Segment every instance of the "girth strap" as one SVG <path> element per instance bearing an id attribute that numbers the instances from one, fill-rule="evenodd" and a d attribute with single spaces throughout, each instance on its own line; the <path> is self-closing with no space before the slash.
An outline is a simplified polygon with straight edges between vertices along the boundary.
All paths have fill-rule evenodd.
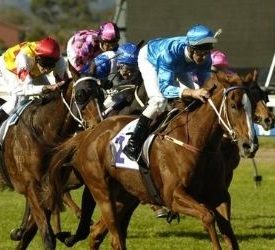
<path id="1" fill-rule="evenodd" d="M 138 161 L 140 173 L 144 184 L 147 190 L 147 191 L 153 202 L 159 205 L 163 204 L 163 201 L 160 196 L 159 192 L 156 187 L 154 183 L 152 178 L 150 169 L 142 158 L 141 156 Z"/>

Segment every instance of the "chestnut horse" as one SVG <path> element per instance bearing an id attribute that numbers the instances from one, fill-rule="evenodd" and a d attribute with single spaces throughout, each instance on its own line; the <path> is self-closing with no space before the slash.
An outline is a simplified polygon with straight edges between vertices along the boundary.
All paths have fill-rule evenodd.
<path id="1" fill-rule="evenodd" d="M 262 90 L 260 88 L 257 83 L 257 72 L 255 71 L 246 75 L 243 79 L 244 83 L 249 87 L 251 94 L 251 98 L 254 106 L 256 106 L 254 112 L 254 121 L 262 125 L 268 131 L 274 124 L 274 116 L 269 111 L 266 105 L 268 98 L 266 93 Z M 83 197 L 83 202 L 81 218 L 76 234 L 71 235 L 64 239 L 64 243 L 68 246 L 72 246 L 77 242 L 84 239 L 88 236 L 90 229 L 89 223 L 92 212 L 91 207 L 93 206 L 89 192 L 85 189 Z M 227 176 L 226 180 L 227 184 L 232 178 L 234 168 L 238 165 L 240 158 L 238 148 L 236 144 L 232 143 L 230 138 L 223 138 L 220 149 L 216 154 L 223 153 L 221 157 L 223 159 L 228 159 L 224 162 L 228 164 L 225 169 Z M 107 232 L 104 222 L 101 220 L 92 226 L 92 233 L 91 235 L 93 244 L 93 249 L 97 249 Z M 120 205 L 121 209 L 119 212 L 119 216 L 121 219 L 124 215 L 127 218 L 132 214 L 132 210 L 136 207 L 131 206 L 131 202 L 129 199 L 125 201 L 120 200 Z M 230 202 L 228 201 L 221 200 L 216 203 L 222 203 L 221 207 L 224 206 L 229 206 L 228 209 L 223 209 L 224 212 L 230 211 Z M 217 162 L 217 166 L 223 165 L 225 163 Z M 227 214 L 226 214 L 222 217 L 229 218 L 231 217 Z M 141 88 L 141 97 L 145 96 Z M 134 104 L 135 110 L 140 105 Z M 227 199 L 231 199 L 228 192 Z M 138 204 L 135 198 L 134 200 L 134 204 Z M 218 171 L 212 174 L 217 176 Z M 221 180 L 225 180 L 222 176 Z M 125 195 L 121 195 L 119 196 L 125 197 Z M 144 97 L 142 102 L 145 102 Z M 226 153 L 222 152 L 226 150 Z M 115 198 L 119 200 L 119 197 Z M 231 159 L 229 162 L 228 158 Z M 124 222 L 128 219 L 123 220 Z M 121 204 L 124 203 L 124 206 Z M 228 183 L 227 187 L 229 187 Z"/>
<path id="2" fill-rule="evenodd" d="M 204 176 L 206 171 L 204 162 L 208 159 L 208 154 L 215 151 L 224 131 L 230 135 L 232 139 L 237 140 L 241 155 L 248 157 L 252 156 L 257 148 L 254 143 L 256 135 L 253 133 L 250 102 L 241 84 L 241 78 L 235 74 L 230 76 L 220 72 L 205 82 L 205 87 L 209 88 L 215 83 L 216 88 L 213 92 L 212 101 L 189 113 L 180 112 L 168 125 L 162 133 L 157 133 L 152 145 L 150 156 L 150 166 L 152 173 L 152 178 L 161 195 L 162 203 L 175 213 L 180 213 L 197 217 L 202 220 L 203 226 L 209 233 L 214 249 L 221 249 L 214 224 L 214 217 L 211 211 L 199 202 L 199 194 L 205 181 Z M 118 226 L 114 201 L 111 197 L 112 193 L 109 187 L 110 177 L 126 189 L 129 193 L 143 202 L 152 203 L 156 202 L 148 194 L 140 176 L 139 172 L 126 169 L 117 169 L 112 166 L 112 154 L 109 145 L 110 140 L 129 122 L 134 119 L 125 115 L 106 119 L 98 125 L 95 129 L 82 132 L 68 141 L 61 147 L 63 159 L 52 158 L 54 163 L 50 171 L 50 179 L 52 183 L 48 187 L 50 191 L 45 199 L 47 204 L 53 209 L 55 202 L 61 201 L 57 198 L 63 191 L 62 182 L 55 169 L 64 160 L 68 160 L 71 153 L 75 151 L 72 160 L 73 166 L 80 174 L 100 208 L 102 215 L 112 237 L 112 245 L 114 249 L 125 249 L 125 235 L 122 235 Z M 192 146 L 184 143 L 188 137 Z M 222 110 L 219 114 L 217 109 Z"/>
<path id="3" fill-rule="evenodd" d="M 83 116 L 87 122 L 88 127 L 92 128 L 95 126 L 105 118 L 120 114 L 135 115 L 139 115 L 142 111 L 148 98 L 145 89 L 144 85 L 119 85 L 116 89 L 118 93 L 126 91 L 128 92 L 130 98 L 129 105 L 124 106 L 121 110 L 113 110 L 109 113 L 103 117 L 99 112 L 95 105 L 88 105 L 83 112 Z M 84 190 L 82 196 L 80 220 L 76 233 L 77 234 L 72 235 L 68 232 L 59 231 L 56 235 L 58 239 L 68 246 L 71 247 L 78 241 L 86 239 L 90 232 L 90 223 L 93 209 L 94 205 L 93 200 L 86 186 L 84 186 Z M 86 119 L 87 116 L 90 119 Z M 69 172 L 66 173 L 69 175 Z M 71 163 L 68 164 L 71 165 Z M 81 180 L 78 181 L 81 182 Z"/>
<path id="4" fill-rule="evenodd" d="M 3 151 L 3 158 L 7 174 L 4 178 L 11 183 L 13 189 L 26 197 L 25 223 L 22 232 L 22 236 L 16 249 L 26 249 L 39 228 L 45 249 L 55 249 L 56 242 L 49 222 L 50 218 L 48 212 L 41 206 L 41 178 L 47 171 L 48 161 L 55 146 L 77 130 L 79 124 L 72 116 L 70 110 L 70 104 L 74 95 L 73 88 L 74 82 L 70 80 L 63 85 L 61 91 L 61 95 L 56 92 L 54 97 L 48 102 L 35 101 L 29 106 L 24 111 L 16 124 L 9 128 L 2 147 Z M 82 81 L 88 81 L 91 86 L 91 99 L 94 104 L 99 87 L 95 81 L 87 77 Z"/>
<path id="5" fill-rule="evenodd" d="M 229 194 L 228 189 L 232 179 L 234 169 L 239 165 L 240 158 L 238 146 L 229 138 L 223 137 L 219 147 L 214 157 L 209 158 L 209 162 L 207 168 L 209 181 L 207 181 L 204 190 L 204 200 L 207 200 L 208 205 L 211 199 L 213 204 L 213 197 L 215 197 L 215 202 L 218 206 L 214 210 L 217 218 L 222 221 L 223 224 L 228 224 L 230 220 L 231 202 L 230 194 Z M 275 119 L 274 114 L 269 111 L 266 104 L 268 101 L 268 96 L 266 92 L 260 89 L 259 85 L 257 83 L 257 72 L 255 71 L 246 75 L 243 79 L 244 83 L 249 85 L 252 103 L 255 107 L 253 118 L 254 122 L 262 125 L 265 130 L 270 130 L 274 125 Z M 107 233 L 107 229 L 103 220 L 102 219 L 91 227 L 91 249 L 97 249 Z M 122 201 L 117 198 L 115 199 L 120 201 L 120 205 L 119 218 L 127 225 L 127 220 L 135 208 L 134 205 L 138 203 L 136 199 Z M 223 232 L 225 240 L 232 249 L 238 249 L 238 243 L 232 231 L 230 237 Z M 66 241 L 76 242 L 78 238 L 83 238 L 79 235 L 75 235 Z M 221 182 L 220 190 L 217 190 L 217 183 Z M 118 190 L 116 186 L 116 192 L 119 193 L 119 197 L 123 196 Z M 120 192 L 124 191 L 120 189 Z M 217 166 L 216 168 L 212 166 Z"/>

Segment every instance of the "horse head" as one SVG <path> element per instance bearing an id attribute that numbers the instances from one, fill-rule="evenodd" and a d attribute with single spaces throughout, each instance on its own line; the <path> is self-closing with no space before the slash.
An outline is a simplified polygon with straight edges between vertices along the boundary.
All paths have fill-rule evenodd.
<path id="1" fill-rule="evenodd" d="M 275 118 L 273 113 L 269 110 L 267 106 L 267 102 L 269 101 L 267 92 L 261 89 L 257 81 L 257 72 L 255 69 L 254 71 L 249 73 L 245 76 L 242 78 L 244 83 L 244 84 L 248 85 L 248 87 L 250 90 L 250 98 L 252 102 L 254 112 L 253 113 L 253 118 L 254 122 L 262 126 L 265 130 L 269 130 L 274 127 L 275 122 Z"/>
<path id="2" fill-rule="evenodd" d="M 258 148 L 258 143 L 256 135 L 254 131 L 252 117 L 252 107 L 251 102 L 249 96 L 249 89 L 243 82 L 240 76 L 237 74 L 218 72 L 214 77 L 218 85 L 222 85 L 223 91 L 222 98 L 219 109 L 219 122 L 225 133 L 232 138 L 233 141 L 237 142 L 239 149 L 240 155 L 243 157 L 253 157 Z M 210 78 L 210 82 L 214 80 Z M 220 91 L 220 88 L 217 89 Z"/>
<path id="3" fill-rule="evenodd" d="M 95 78 L 91 76 L 86 75 L 82 75 L 78 80 L 74 82 L 73 88 L 72 105 L 72 110 L 71 114 L 79 123 L 83 128 L 92 127 L 99 123 L 99 122 L 103 120 L 101 113 L 103 109 L 104 94 L 99 81 Z"/>

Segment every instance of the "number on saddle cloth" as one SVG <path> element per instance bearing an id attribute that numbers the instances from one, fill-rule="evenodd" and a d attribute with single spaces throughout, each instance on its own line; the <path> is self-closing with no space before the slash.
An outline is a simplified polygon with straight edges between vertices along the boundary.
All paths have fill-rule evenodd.
<path id="1" fill-rule="evenodd" d="M 110 143 L 111 145 L 112 152 L 113 158 L 113 162 L 115 167 L 135 169 L 138 170 L 139 166 L 137 162 L 131 160 L 124 154 L 122 150 L 126 146 L 131 134 L 134 130 L 138 120 L 137 118 L 129 123 L 114 137 Z M 155 129 L 153 130 L 158 132 L 164 130 L 169 122 L 174 116 L 178 114 L 179 110 L 177 109 L 173 109 L 162 119 L 158 122 L 158 126 L 156 126 L 156 131 Z M 148 167 L 149 164 L 149 149 L 152 142 L 155 137 L 155 134 L 151 134 L 145 141 L 144 143 L 142 152 L 144 157 L 143 157 Z"/>
<path id="2" fill-rule="evenodd" d="M 152 142 L 156 135 L 151 133 L 144 143 L 143 148 L 143 157 L 139 158 L 138 162 L 130 160 L 122 151 L 127 143 L 131 133 L 134 131 L 138 118 L 129 123 L 114 137 L 110 143 L 111 145 L 111 149 L 113 157 L 113 166 L 121 168 L 133 169 L 134 170 L 139 170 L 141 174 L 144 184 L 152 200 L 158 204 L 162 203 L 159 193 L 155 186 L 154 182 L 151 177 L 149 165 L 149 149 Z"/>

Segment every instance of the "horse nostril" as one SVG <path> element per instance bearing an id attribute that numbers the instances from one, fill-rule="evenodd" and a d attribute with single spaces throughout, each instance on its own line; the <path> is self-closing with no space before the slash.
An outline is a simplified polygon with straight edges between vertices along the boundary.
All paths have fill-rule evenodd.
<path id="1" fill-rule="evenodd" d="M 250 144 L 246 143 L 242 143 L 244 144 L 242 145 L 244 150 L 250 150 L 251 147 Z"/>
<path id="2" fill-rule="evenodd" d="M 275 121 L 275 120 L 269 117 L 264 119 L 264 123 L 267 127 L 268 130 L 274 128 L 275 123 L 274 125 Z"/>
<path id="3" fill-rule="evenodd" d="M 266 124 L 271 124 L 272 123 L 272 119 L 270 118 L 265 118 L 264 121 Z"/>

